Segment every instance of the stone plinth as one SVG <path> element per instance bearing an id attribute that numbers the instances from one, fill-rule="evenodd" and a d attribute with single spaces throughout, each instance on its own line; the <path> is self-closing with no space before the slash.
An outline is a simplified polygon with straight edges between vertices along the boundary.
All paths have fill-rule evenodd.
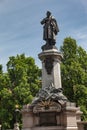
<path id="1" fill-rule="evenodd" d="M 57 49 L 51 49 L 49 50 L 45 50 L 38 55 L 39 58 L 42 62 L 42 88 L 47 87 L 51 84 L 53 83 L 56 89 L 57 88 L 61 88 L 61 78 L 60 65 L 62 57 L 62 54 L 60 52 L 59 53 Z"/>
<path id="2" fill-rule="evenodd" d="M 62 121 L 64 126 L 66 127 L 66 130 L 78 130 L 77 123 L 77 117 L 78 107 L 75 106 L 75 103 L 67 102 L 66 105 L 66 107 L 65 107 L 63 112 L 62 115 L 64 118 Z M 79 111 L 80 111 L 80 110 L 79 109 Z M 64 122 L 63 123 L 63 121 L 64 121 Z"/>
<path id="3" fill-rule="evenodd" d="M 32 109 L 31 110 L 30 105 L 25 105 L 22 110 L 22 114 L 23 128 L 21 129 L 26 130 L 79 130 L 78 128 L 77 121 L 78 123 L 77 116 L 79 112 L 80 114 L 80 110 L 77 106 L 76 108 L 74 103 L 67 102 L 69 103 L 67 103 L 63 106 L 62 107 L 59 103 L 55 103 L 55 105 L 51 106 L 50 105 L 47 109 L 44 105 L 42 108 L 41 104 L 37 104 L 37 106 L 36 106 Z"/>

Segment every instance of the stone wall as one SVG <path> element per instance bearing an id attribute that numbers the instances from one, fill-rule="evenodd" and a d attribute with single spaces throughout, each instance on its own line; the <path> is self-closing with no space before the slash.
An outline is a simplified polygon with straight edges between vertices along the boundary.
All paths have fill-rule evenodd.
<path id="1" fill-rule="evenodd" d="M 79 121 L 81 122 L 77 122 L 78 128 L 78 130 L 87 130 L 87 122 L 83 121 Z"/>

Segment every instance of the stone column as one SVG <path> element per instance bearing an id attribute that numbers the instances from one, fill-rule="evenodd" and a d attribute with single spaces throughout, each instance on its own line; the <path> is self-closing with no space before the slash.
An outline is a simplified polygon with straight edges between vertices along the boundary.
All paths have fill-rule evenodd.
<path id="1" fill-rule="evenodd" d="M 62 54 L 60 52 L 59 53 L 57 49 L 49 49 L 51 50 L 46 50 L 42 52 L 38 55 L 39 58 L 42 62 L 42 88 L 46 87 L 50 87 L 48 86 L 53 84 L 55 88 L 61 88 L 62 87 L 61 82 L 61 78 L 60 65 L 62 57 Z"/>

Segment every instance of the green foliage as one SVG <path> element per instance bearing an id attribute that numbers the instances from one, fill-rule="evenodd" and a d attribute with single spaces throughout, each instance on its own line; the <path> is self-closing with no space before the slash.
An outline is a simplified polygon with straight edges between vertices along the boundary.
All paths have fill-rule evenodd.
<path id="1" fill-rule="evenodd" d="M 61 46 L 61 49 L 60 49 L 63 54 L 63 58 L 61 66 L 62 85 L 64 89 L 64 93 L 70 101 L 76 102 L 77 104 L 77 105 L 81 106 L 81 110 L 83 111 L 83 115 L 82 117 L 84 120 L 87 119 L 87 106 L 86 104 L 87 100 L 86 102 L 87 96 L 87 54 L 85 50 L 78 46 L 77 47 L 76 41 L 77 40 L 75 40 L 70 37 L 69 37 L 65 39 L 64 38 L 63 46 Z"/>
<path id="2" fill-rule="evenodd" d="M 76 40 L 73 39 L 69 37 L 70 38 L 65 38 L 63 44 L 64 45 L 60 47 L 62 48 L 60 48 L 62 53 L 63 53 L 64 58 L 63 61 L 63 62 L 68 63 L 66 62 L 70 63 L 68 60 L 72 59 L 72 61 L 74 57 L 75 58 L 77 51 L 77 47 Z"/>
<path id="3" fill-rule="evenodd" d="M 80 107 L 83 112 L 82 118 L 83 120 L 87 120 L 87 89 L 84 85 L 80 85 L 76 84 L 78 85 L 73 86 L 74 93 L 74 97 L 75 101 Z"/>
<path id="4" fill-rule="evenodd" d="M 1 70 L 2 73 L 0 75 L 0 119 L 2 126 L 4 129 L 13 128 L 13 127 L 15 120 L 15 107 L 17 104 L 20 110 L 24 104 L 28 104 L 31 103 L 32 99 L 38 91 L 41 85 L 40 83 L 41 71 L 35 64 L 35 62 L 33 58 L 31 57 L 25 57 L 25 55 L 23 54 L 19 55 L 15 56 L 17 57 L 11 56 L 13 57 L 9 57 L 9 60 L 7 64 L 7 73 L 3 73 Z"/>

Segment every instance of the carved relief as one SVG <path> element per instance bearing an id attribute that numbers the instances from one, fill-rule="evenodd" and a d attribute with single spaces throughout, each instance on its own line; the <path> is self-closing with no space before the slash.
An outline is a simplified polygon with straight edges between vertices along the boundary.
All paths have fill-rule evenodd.
<path id="1" fill-rule="evenodd" d="M 53 101 L 48 100 L 46 101 L 42 101 L 36 105 L 33 109 L 33 111 L 34 113 L 45 112 L 49 111 L 50 113 L 51 111 L 60 112 L 61 110 L 61 105 L 60 104 Z"/>
<path id="2" fill-rule="evenodd" d="M 53 61 L 54 61 L 52 57 L 46 57 L 45 61 L 44 59 L 45 64 L 45 68 L 47 72 L 47 74 L 51 74 L 53 67 Z"/>

